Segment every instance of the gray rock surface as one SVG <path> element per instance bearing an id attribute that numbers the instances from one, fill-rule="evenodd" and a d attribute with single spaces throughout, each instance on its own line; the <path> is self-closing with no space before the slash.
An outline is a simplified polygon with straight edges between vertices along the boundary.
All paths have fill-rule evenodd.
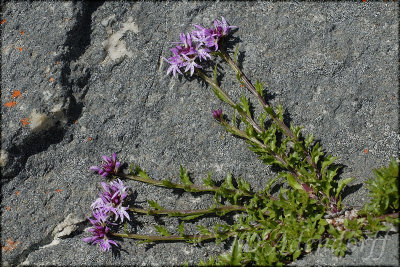
<path id="1" fill-rule="evenodd" d="M 229 246 L 206 243 L 199 246 L 183 243 L 164 243 L 148 246 L 129 240 L 123 240 L 120 253 L 102 253 L 96 248 L 81 241 L 89 224 L 85 218 L 90 215 L 90 205 L 97 196 L 102 179 L 88 170 L 90 166 L 99 164 L 101 155 L 116 152 L 122 162 L 138 164 L 156 179 L 169 177 L 176 182 L 180 164 L 187 168 L 197 183 L 212 170 L 216 179 L 222 179 L 227 171 L 245 178 L 256 188 L 261 188 L 275 173 L 261 163 L 246 147 L 242 141 L 229 135 L 212 119 L 210 110 L 222 107 L 229 114 L 229 109 L 215 98 L 209 87 L 198 81 L 173 78 L 166 75 L 167 66 L 161 57 L 169 57 L 170 42 L 178 39 L 179 33 L 193 30 L 192 24 L 211 25 L 213 20 L 222 16 L 231 24 L 240 27 L 234 35 L 240 44 L 244 72 L 252 81 L 259 80 L 266 82 L 271 104 L 282 103 L 293 123 L 305 126 L 304 132 L 313 132 L 328 153 L 338 157 L 338 162 L 345 165 L 341 178 L 356 177 L 344 201 L 348 205 L 362 205 L 368 200 L 367 191 L 363 184 L 372 174 L 372 169 L 385 165 L 399 153 L 398 113 L 398 5 L 394 2 L 370 3 L 349 3 L 191 2 L 9 2 L 2 7 L 1 92 L 1 155 L 2 175 L 1 230 L 2 264 L 67 265 L 174 265 L 185 262 L 194 263 L 227 250 Z M 322 251 L 303 257 L 297 265 L 370 264 L 398 265 L 398 235 L 388 235 L 387 243 L 375 242 L 383 252 L 371 260 L 362 253 L 352 253 L 343 258 L 334 257 L 332 252 Z M 145 208 L 144 199 L 152 199 L 167 207 L 201 208 L 211 204 L 211 197 L 206 195 L 192 195 L 129 182 L 137 196 L 135 201 Z M 179 223 L 174 219 L 136 216 L 132 225 L 138 233 L 155 234 L 153 223 L 160 222 L 171 230 Z M 224 64 L 222 84 L 232 97 L 239 97 L 243 90 L 235 83 L 231 72 Z M 210 226 L 220 219 L 204 218 L 198 221 Z M 13 93 L 20 89 L 21 98 Z M 6 106 L 11 101 L 16 101 L 14 106 Z"/>

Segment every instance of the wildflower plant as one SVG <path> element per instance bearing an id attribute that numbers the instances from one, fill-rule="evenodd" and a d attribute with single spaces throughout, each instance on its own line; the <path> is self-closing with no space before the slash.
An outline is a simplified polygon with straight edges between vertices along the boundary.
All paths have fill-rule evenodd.
<path id="1" fill-rule="evenodd" d="M 263 83 L 257 81 L 253 86 L 238 66 L 238 47 L 234 50 L 233 59 L 225 49 L 224 42 L 236 26 L 229 26 L 224 18 L 215 20 L 210 28 L 194 25 L 196 29 L 190 33 L 181 33 L 171 49 L 172 56 L 165 60 L 169 65 L 167 73 L 176 76 L 184 73 L 201 78 L 210 86 L 217 97 L 235 110 L 232 119 L 228 120 L 221 109 L 213 110 L 211 115 L 226 131 L 245 140 L 250 150 L 257 154 L 264 164 L 280 167 L 278 176 L 267 181 L 264 189 L 255 192 L 243 178 L 235 178 L 228 174 L 220 186 L 210 176 L 204 178 L 202 185 L 193 184 L 186 170 L 180 167 L 180 183 L 174 183 L 167 179 L 161 180 L 154 179 L 138 166 L 131 166 L 128 174 L 119 171 L 120 164 L 115 154 L 111 158 L 103 156 L 104 163 L 100 167 L 94 166 L 89 168 L 104 177 L 115 179 L 110 183 L 101 182 L 104 191 L 92 205 L 93 218 L 89 219 L 93 227 L 89 230 L 94 235 L 83 240 L 94 244 L 100 243 L 100 250 L 108 250 L 112 245 L 118 246 L 110 237 L 117 237 L 137 239 L 143 242 L 182 241 L 197 243 L 212 239 L 218 243 L 229 239 L 233 240 L 231 252 L 199 263 L 203 265 L 242 265 L 253 264 L 260 265 L 283 264 L 289 263 L 321 246 L 331 248 L 336 255 L 344 256 L 347 249 L 347 243 L 362 240 L 365 236 L 389 229 L 386 223 L 399 224 L 398 163 L 393 158 L 389 166 L 374 171 L 376 177 L 368 182 L 372 200 L 361 209 L 353 207 L 344 207 L 341 202 L 343 189 L 354 178 L 338 179 L 337 174 L 340 167 L 335 164 L 335 157 L 326 154 L 318 142 L 315 142 L 312 133 L 302 137 L 300 126 L 284 124 L 282 105 L 270 106 L 265 99 Z M 129 192 L 129 187 L 122 183 L 129 179 L 161 187 L 183 190 L 187 192 L 206 192 L 214 195 L 214 204 L 206 209 L 190 210 L 166 209 L 155 201 L 148 200 L 148 209 L 124 206 L 124 202 Z M 244 95 L 237 102 L 229 97 L 218 82 L 216 67 L 210 71 L 205 71 L 206 67 L 205 62 L 210 62 L 216 57 L 220 57 L 233 70 L 240 85 L 250 91 L 263 109 L 257 119 L 250 108 L 251 103 Z M 159 235 L 154 236 L 118 231 L 118 226 L 135 213 L 153 216 L 164 216 L 177 217 L 181 222 L 177 229 L 178 235 L 174 235 L 161 225 L 156 226 Z M 210 228 L 197 224 L 198 233 L 186 233 L 184 224 L 201 216 L 223 216 L 232 213 L 240 214 L 233 224 L 217 224 Z M 276 194 L 270 188 L 282 177 L 288 186 L 280 188 Z M 243 123 L 241 127 L 237 122 L 238 118 Z M 268 127 L 264 122 L 269 120 Z"/>

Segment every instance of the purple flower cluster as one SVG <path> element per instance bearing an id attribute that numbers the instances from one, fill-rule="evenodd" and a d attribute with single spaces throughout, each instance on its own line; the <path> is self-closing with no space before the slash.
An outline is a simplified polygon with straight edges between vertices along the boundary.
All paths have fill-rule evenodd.
<path id="1" fill-rule="evenodd" d="M 98 174 L 99 174 L 105 177 L 113 173 L 118 173 L 118 170 L 120 166 L 120 162 L 117 161 L 117 157 L 116 153 L 113 153 L 111 158 L 107 156 L 103 155 L 102 158 L 104 161 L 104 162 L 100 167 L 98 166 L 91 166 L 90 169 L 91 170 L 98 172 Z"/>
<path id="2" fill-rule="evenodd" d="M 219 110 L 212 110 L 212 114 L 215 119 L 217 120 L 221 120 L 222 116 L 222 109 L 217 109 Z"/>
<path id="3" fill-rule="evenodd" d="M 129 186 L 124 186 L 123 182 L 119 179 L 117 179 L 108 184 L 103 181 L 101 184 L 104 190 L 94 202 L 91 206 L 93 215 L 93 219 L 89 217 L 89 220 L 93 226 L 87 231 L 92 232 L 93 236 L 92 237 L 84 238 L 83 241 L 88 242 L 94 245 L 99 243 L 101 251 L 108 251 L 112 245 L 118 246 L 116 242 L 110 239 L 108 235 L 110 230 L 109 225 L 115 225 L 115 223 L 119 218 L 122 223 L 126 217 L 126 220 L 131 220 L 127 212 L 129 207 L 124 207 L 123 203 L 128 194 Z M 114 223 L 110 220 L 114 218 Z"/>
<path id="4" fill-rule="evenodd" d="M 173 56 L 168 59 L 163 58 L 170 64 L 170 66 L 167 71 L 167 75 L 172 72 L 174 77 L 178 71 L 178 73 L 182 74 L 181 69 L 184 68 L 184 72 L 190 71 L 190 76 L 192 76 L 195 68 L 202 68 L 199 64 L 202 60 L 206 61 L 211 58 L 210 52 L 218 50 L 219 41 L 224 37 L 228 35 L 230 30 L 238 27 L 235 26 L 229 26 L 224 18 L 222 16 L 220 21 L 215 19 L 213 28 L 204 28 L 199 25 L 193 25 L 198 29 L 187 34 L 181 33 L 180 36 L 180 42 L 173 42 L 177 46 L 169 50 L 173 53 Z"/>

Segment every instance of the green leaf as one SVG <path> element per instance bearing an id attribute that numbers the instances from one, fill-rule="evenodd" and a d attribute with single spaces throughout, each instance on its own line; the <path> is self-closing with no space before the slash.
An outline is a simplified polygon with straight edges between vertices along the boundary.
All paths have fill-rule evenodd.
<path id="1" fill-rule="evenodd" d="M 148 204 L 157 210 L 163 210 L 164 208 L 159 205 L 156 201 L 147 200 Z"/>
<path id="2" fill-rule="evenodd" d="M 130 171 L 128 172 L 132 175 L 135 173 L 134 170 L 135 167 L 133 163 L 131 163 L 129 169 Z"/>
<path id="3" fill-rule="evenodd" d="M 135 169 L 136 174 L 140 177 L 148 179 L 150 179 L 150 178 L 147 173 L 138 166 L 136 166 Z"/>
<path id="4" fill-rule="evenodd" d="M 226 97 L 222 94 L 221 93 L 218 89 L 214 88 L 213 87 L 213 91 L 218 98 L 222 101 L 228 103 L 229 103 L 229 102 Z"/>
<path id="5" fill-rule="evenodd" d="M 211 177 L 212 177 L 212 173 L 209 173 L 207 177 L 208 178 L 203 178 L 202 181 L 203 179 L 203 184 L 206 186 L 211 186 L 209 187 L 215 186 L 215 182 L 213 181 Z"/>
<path id="6" fill-rule="evenodd" d="M 264 109 L 271 117 L 275 117 L 276 114 L 275 113 L 272 107 L 270 106 L 266 107 Z"/>
<path id="7" fill-rule="evenodd" d="M 217 64 L 215 64 L 213 72 L 213 78 L 215 83 L 218 84 L 217 81 Z"/>
<path id="8" fill-rule="evenodd" d="M 261 127 L 263 131 L 264 129 L 264 122 L 266 119 L 268 115 L 266 112 L 262 112 L 259 117 L 259 124 Z"/>
<path id="9" fill-rule="evenodd" d="M 325 169 L 327 167 L 333 163 L 337 158 L 338 157 L 333 157 L 329 155 L 323 160 L 321 167 L 321 169 L 322 173 Z"/>
<path id="10" fill-rule="evenodd" d="M 297 259 L 301 254 L 301 250 L 297 249 L 293 254 L 293 261 Z"/>
<path id="11" fill-rule="evenodd" d="M 172 188 L 173 186 L 173 184 L 168 180 L 162 180 L 162 184 L 166 187 Z"/>
<path id="12" fill-rule="evenodd" d="M 256 91 L 263 97 L 264 97 L 263 93 L 264 95 L 263 89 L 264 91 L 264 83 L 260 83 L 258 79 L 257 80 L 255 84 Z"/>
<path id="13" fill-rule="evenodd" d="M 279 120 L 282 121 L 283 121 L 283 115 L 284 113 L 282 105 L 279 103 L 278 103 L 276 107 L 277 111 L 277 115 Z"/>
<path id="14" fill-rule="evenodd" d="M 233 184 L 232 179 L 232 175 L 229 173 L 228 173 L 226 178 L 223 184 L 224 186 L 225 184 L 225 188 L 229 189 L 234 190 L 236 189 Z"/>
<path id="15" fill-rule="evenodd" d="M 180 178 L 183 184 L 186 185 L 191 185 L 193 184 L 190 180 L 187 170 L 181 166 L 180 167 Z"/>
<path id="16" fill-rule="evenodd" d="M 162 226 L 158 225 L 154 225 L 155 229 L 156 227 L 157 232 L 161 234 L 163 236 L 169 236 L 172 234 L 170 233 Z"/>
<path id="17" fill-rule="evenodd" d="M 238 189 L 239 189 L 245 192 L 251 192 L 251 188 L 249 183 L 247 183 L 244 179 L 239 177 L 237 180 L 238 185 Z"/>
<path id="18" fill-rule="evenodd" d="M 314 146 L 311 152 L 311 155 L 313 163 L 316 164 L 318 163 L 320 157 L 323 156 L 322 148 L 320 146 L 318 142 L 314 145 Z"/>
<path id="19" fill-rule="evenodd" d="M 282 176 L 286 178 L 288 182 L 288 183 L 292 188 L 300 190 L 303 190 L 302 186 L 300 185 L 292 174 L 286 173 L 281 173 L 283 174 Z"/>
<path id="20" fill-rule="evenodd" d="M 205 235 L 210 235 L 211 233 L 207 228 L 202 225 L 198 225 L 196 226 L 197 228 L 200 232 L 200 234 Z"/>
<path id="21" fill-rule="evenodd" d="M 338 198 L 339 195 L 344 186 L 345 186 L 349 183 L 355 179 L 356 178 L 347 178 L 343 180 L 340 180 L 338 183 L 338 185 L 336 191 L 335 198 Z"/>
<path id="22" fill-rule="evenodd" d="M 232 248 L 232 250 L 230 254 L 224 254 L 218 257 L 219 261 L 224 265 L 229 266 L 237 266 L 241 265 L 242 257 L 242 246 L 238 241 L 236 237 L 235 239 Z"/>
<path id="23" fill-rule="evenodd" d="M 232 118 L 232 123 L 234 127 L 238 128 L 238 126 L 236 122 L 236 111 L 234 108 Z"/>
<path id="24" fill-rule="evenodd" d="M 234 243 L 232 249 L 230 263 L 230 265 L 235 266 L 237 266 L 241 264 L 242 256 L 242 246 L 235 237 Z"/>
<path id="25" fill-rule="evenodd" d="M 251 116 L 250 111 L 249 103 L 247 99 L 243 93 L 242 96 L 240 98 L 241 102 L 241 106 L 245 113 L 246 111 L 247 115 Z"/>
<path id="26" fill-rule="evenodd" d="M 184 233 L 184 222 L 182 221 L 178 227 L 178 230 L 181 236 L 182 236 L 186 235 Z"/>
<path id="27" fill-rule="evenodd" d="M 305 147 L 308 148 L 311 144 L 313 142 L 314 136 L 313 134 L 309 135 L 311 134 L 307 134 L 307 136 L 305 140 Z"/>
<path id="28" fill-rule="evenodd" d="M 125 221 L 123 225 L 123 227 L 125 234 L 129 234 L 129 232 L 127 228 L 127 222 Z"/>
<path id="29" fill-rule="evenodd" d="M 195 215 L 190 215 L 178 218 L 181 220 L 185 221 L 192 220 L 199 217 L 203 215 L 204 214 L 199 214 Z"/>

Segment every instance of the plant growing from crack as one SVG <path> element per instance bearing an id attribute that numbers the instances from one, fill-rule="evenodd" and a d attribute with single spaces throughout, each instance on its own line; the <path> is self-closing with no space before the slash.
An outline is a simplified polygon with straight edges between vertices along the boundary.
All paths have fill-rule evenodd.
<path id="1" fill-rule="evenodd" d="M 197 29 L 191 33 L 180 34 L 180 40 L 172 50 L 173 56 L 166 60 L 170 65 L 166 73 L 195 75 L 208 84 L 219 99 L 226 103 L 235 111 L 230 122 L 220 109 L 212 111 L 212 115 L 225 130 L 245 140 L 251 150 L 259 156 L 264 164 L 277 166 L 281 170 L 275 178 L 268 181 L 264 189 L 255 192 L 243 178 L 233 178 L 229 173 L 220 186 L 209 176 L 203 180 L 202 186 L 193 184 L 185 168 L 180 168 L 180 183 L 174 183 L 167 179 L 159 180 L 151 178 L 141 167 L 131 165 L 129 172 L 125 174 L 119 170 L 120 165 L 114 153 L 111 158 L 103 156 L 104 164 L 90 168 L 105 177 L 111 177 L 112 181 L 108 184 L 102 183 L 104 191 L 92 205 L 93 218 L 89 219 L 93 226 L 89 231 L 93 233 L 93 237 L 85 238 L 84 241 L 100 245 L 100 249 L 106 251 L 113 246 L 118 246 L 113 237 L 138 239 L 144 242 L 158 242 L 184 241 L 192 243 L 214 240 L 218 243 L 228 239 L 234 239 L 231 252 L 199 263 L 206 265 L 245 265 L 250 264 L 265 265 L 290 263 L 302 255 L 323 246 L 333 249 L 334 254 L 344 256 L 348 242 L 356 242 L 368 236 L 390 229 L 386 223 L 399 224 L 398 164 L 393 158 L 389 166 L 374 171 L 375 178 L 368 181 L 372 201 L 360 209 L 341 206 L 342 190 L 353 178 L 338 180 L 337 175 L 340 166 L 333 164 L 336 158 L 324 153 L 319 143 L 313 141 L 313 135 L 301 136 L 301 127 L 285 124 L 281 104 L 274 107 L 268 104 L 265 98 L 263 84 L 258 81 L 253 85 L 238 67 L 238 46 L 234 51 L 232 59 L 225 47 L 225 42 L 234 26 L 229 26 L 224 18 L 214 21 L 213 27 L 207 28 L 195 25 Z M 207 209 L 187 210 L 166 209 L 154 201 L 148 200 L 148 209 L 123 206 L 129 190 L 120 179 L 137 181 L 156 186 L 183 190 L 187 192 L 206 192 L 214 195 L 214 204 Z M 250 101 L 243 95 L 237 103 L 225 92 L 217 81 L 217 70 L 216 65 L 211 76 L 203 69 L 204 63 L 218 56 L 232 68 L 240 85 L 250 91 L 263 109 L 256 119 L 250 107 Z M 175 235 L 160 225 L 155 226 L 159 234 L 155 236 L 130 233 L 125 229 L 122 234 L 119 229 L 124 219 L 130 220 L 129 213 L 176 217 L 181 221 Z M 197 224 L 198 233 L 187 234 L 183 223 L 205 215 L 223 216 L 229 213 L 237 213 L 240 217 L 232 224 L 218 224 L 211 228 Z M 281 187 L 278 193 L 272 195 L 271 188 L 282 177 L 289 187 Z M 243 126 L 236 123 L 239 118 Z"/>

